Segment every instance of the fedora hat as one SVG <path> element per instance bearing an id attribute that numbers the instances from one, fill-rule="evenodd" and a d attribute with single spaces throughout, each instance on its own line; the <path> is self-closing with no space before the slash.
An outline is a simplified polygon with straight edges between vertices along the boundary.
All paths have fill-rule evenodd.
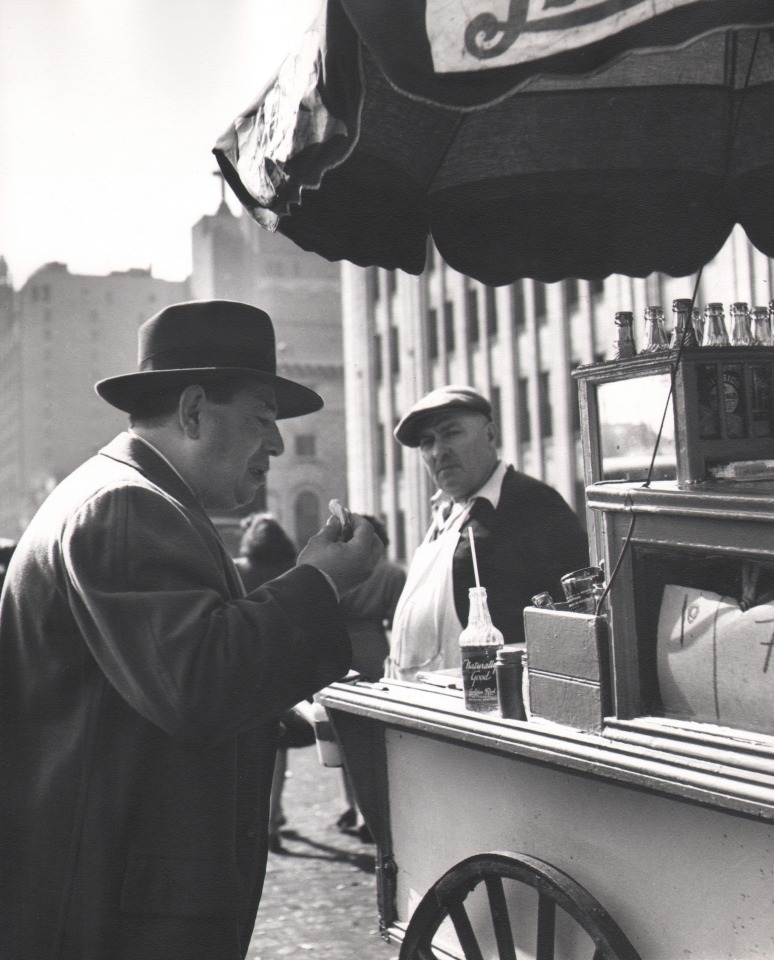
<path id="1" fill-rule="evenodd" d="M 251 377 L 274 388 L 279 418 L 290 418 L 313 412 L 323 407 L 323 400 L 316 392 L 294 381 L 276 375 L 275 339 L 272 321 L 266 312 L 249 304 L 226 300 L 180 302 L 167 307 L 141 325 L 138 332 L 138 371 L 101 380 L 95 384 L 95 391 L 111 405 L 129 413 L 138 398 L 179 385 L 181 390 L 187 385 L 230 377 Z"/>

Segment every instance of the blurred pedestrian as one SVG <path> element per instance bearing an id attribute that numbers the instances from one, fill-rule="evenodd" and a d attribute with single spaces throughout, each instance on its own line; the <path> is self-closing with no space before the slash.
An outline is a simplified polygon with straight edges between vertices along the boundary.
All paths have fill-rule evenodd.
<path id="1" fill-rule="evenodd" d="M 371 515 L 361 514 L 371 524 L 385 548 L 385 552 L 379 560 L 369 578 L 341 596 L 341 609 L 349 632 L 353 650 L 352 669 L 358 672 L 365 680 L 376 681 L 384 675 L 384 665 L 389 652 L 388 632 L 391 628 L 396 606 L 406 581 L 406 574 L 403 568 L 387 559 L 386 549 L 389 544 L 388 534 L 382 521 Z"/>
<path id="2" fill-rule="evenodd" d="M 298 552 L 293 542 L 273 515 L 267 512 L 251 513 L 241 521 L 242 536 L 240 541 L 239 554 L 235 562 L 247 592 L 280 575 L 294 566 Z"/>
<path id="3" fill-rule="evenodd" d="M 406 581 L 406 574 L 403 568 L 387 559 L 386 552 L 389 542 L 387 531 L 383 522 L 372 515 L 363 514 L 364 519 L 370 522 L 385 548 L 385 552 L 367 580 L 341 596 L 341 609 L 349 632 L 353 650 L 352 669 L 358 672 L 363 679 L 376 682 L 384 675 L 385 662 L 389 652 L 389 633 L 398 601 Z M 358 812 L 351 781 L 342 767 L 346 808 L 337 821 L 337 826 L 343 831 L 357 827 Z M 369 836 L 366 827 L 361 827 L 361 837 L 366 840 Z"/>
<path id="4" fill-rule="evenodd" d="M 207 512 L 232 511 L 252 501 L 284 446 L 276 420 L 317 411 L 323 401 L 313 390 L 276 375 L 275 337 L 270 317 L 256 306 L 230 301 L 201 301 L 167 306 L 139 328 L 139 371 L 99 381 L 95 389 L 105 401 L 129 414 L 130 427 L 58 485 L 27 527 L 12 558 L 0 602 L 0 904 L 0 956 L 5 960 L 242 960 L 247 954 L 265 875 L 270 790 L 280 713 L 347 673 L 352 651 L 337 597 L 368 576 L 383 548 L 368 521 L 353 516 L 353 535 L 345 542 L 335 518 L 306 545 L 293 569 L 248 594 Z"/>
<path id="5" fill-rule="evenodd" d="M 295 545 L 275 517 L 266 511 L 248 515 L 241 522 L 242 534 L 240 545 L 240 556 L 234 560 L 245 587 L 248 592 L 281 575 L 295 565 L 297 553 Z M 280 854 L 283 850 L 279 830 L 286 822 L 282 804 L 282 795 L 287 774 L 288 748 L 315 745 L 314 727 L 297 708 L 293 707 L 280 715 L 281 726 L 272 781 L 269 821 L 269 852 Z"/>

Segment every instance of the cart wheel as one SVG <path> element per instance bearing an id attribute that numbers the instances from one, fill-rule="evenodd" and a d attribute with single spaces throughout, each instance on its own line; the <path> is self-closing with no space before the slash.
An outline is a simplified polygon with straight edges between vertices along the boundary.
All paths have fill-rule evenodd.
<path id="1" fill-rule="evenodd" d="M 498 960 L 516 960 L 512 922 L 508 909 L 503 880 L 517 881 L 537 890 L 537 928 L 535 960 L 555 960 L 556 906 L 566 912 L 592 939 L 595 948 L 591 960 L 640 960 L 637 952 L 617 925 L 596 899 L 570 877 L 548 863 L 524 854 L 493 852 L 470 857 L 453 866 L 429 889 L 416 908 L 406 930 L 398 960 L 435 960 L 452 956 L 447 952 L 434 952 L 433 940 L 444 919 L 451 918 L 465 960 L 484 960 L 483 953 L 464 903 L 469 894 L 481 884 L 485 884 Z"/>

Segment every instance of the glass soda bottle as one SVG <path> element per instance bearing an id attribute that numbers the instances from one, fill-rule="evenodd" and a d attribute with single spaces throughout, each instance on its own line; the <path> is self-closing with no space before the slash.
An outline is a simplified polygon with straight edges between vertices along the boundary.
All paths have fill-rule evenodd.
<path id="1" fill-rule="evenodd" d="M 717 302 L 707 303 L 704 309 L 704 329 L 702 342 L 702 346 L 729 346 L 729 341 L 728 334 L 725 324 L 724 311 L 722 303 Z"/>
<path id="2" fill-rule="evenodd" d="M 633 316 L 632 312 L 626 311 L 620 311 L 615 314 L 616 338 L 614 342 L 614 359 L 618 360 L 627 359 L 636 356 L 636 349 L 633 334 Z"/>
<path id="3" fill-rule="evenodd" d="M 751 313 L 751 321 L 753 337 L 757 344 L 768 346 L 772 345 L 772 338 L 771 321 L 768 308 L 764 306 L 757 306 L 752 308 Z"/>
<path id="4" fill-rule="evenodd" d="M 645 310 L 645 343 L 642 353 L 652 353 L 669 350 L 669 341 L 665 327 L 665 317 L 663 309 L 659 306 L 648 306 Z"/>
<path id="5" fill-rule="evenodd" d="M 749 308 L 747 302 L 733 302 L 730 307 L 731 319 L 731 327 L 730 344 L 736 346 L 753 346 L 755 343 L 751 330 Z"/>
<path id="6" fill-rule="evenodd" d="M 482 587 L 471 587 L 469 591 L 470 608 L 468 622 L 459 639 L 462 667 L 463 692 L 466 709 L 482 713 L 495 712 L 499 710 L 495 669 L 497 652 L 504 644 L 503 633 L 493 624 L 488 607 L 486 589 Z"/>
<path id="7" fill-rule="evenodd" d="M 672 307 L 674 322 L 670 345 L 671 349 L 678 349 L 681 345 L 687 347 L 694 347 L 698 345 L 698 340 L 693 327 L 691 308 L 691 300 L 682 298 L 673 300 Z"/>
<path id="8" fill-rule="evenodd" d="M 703 345 L 703 320 L 701 312 L 698 307 L 694 307 L 692 311 L 692 324 L 694 329 L 698 344 Z"/>

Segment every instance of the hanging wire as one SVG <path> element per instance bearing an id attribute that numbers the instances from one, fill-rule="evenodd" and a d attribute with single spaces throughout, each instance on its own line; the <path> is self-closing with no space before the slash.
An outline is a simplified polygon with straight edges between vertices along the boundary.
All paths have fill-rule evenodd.
<path id="1" fill-rule="evenodd" d="M 756 30 L 740 98 L 735 110 L 726 152 L 726 175 L 729 176 L 732 152 L 739 126 L 745 94 L 749 86 L 758 46 L 762 31 Z M 656 439 L 646 478 L 641 486 L 647 489 L 651 483 L 657 454 L 670 404 L 673 398 L 677 373 L 681 360 L 685 339 L 685 335 L 679 343 L 675 361 L 671 368 L 670 387 Z M 622 562 L 630 547 L 637 516 L 633 512 L 624 543 L 602 593 L 596 602 L 595 615 L 599 615 L 603 604 L 620 569 Z M 730 39 L 733 44 L 730 84 L 733 85 L 736 69 L 737 37 L 735 31 Z M 703 268 L 698 271 L 691 300 L 691 317 L 698 292 Z M 627 493 L 627 506 L 632 505 L 631 495 Z"/>
<path id="2" fill-rule="evenodd" d="M 642 485 L 642 489 L 650 487 L 656 459 L 666 420 L 675 391 L 676 376 L 681 360 L 686 338 L 687 328 L 679 343 L 675 360 L 670 369 L 670 385 L 655 442 L 646 478 Z M 600 596 L 597 601 L 594 615 L 599 616 L 603 604 L 618 574 L 623 560 L 629 549 L 637 518 L 637 514 L 632 513 L 628 530 L 624 542 L 613 569 Z M 693 310 L 697 297 L 703 271 L 703 266 L 697 274 L 691 299 L 689 318 L 692 317 Z M 626 500 L 629 507 L 632 505 L 631 494 L 627 494 Z"/>

